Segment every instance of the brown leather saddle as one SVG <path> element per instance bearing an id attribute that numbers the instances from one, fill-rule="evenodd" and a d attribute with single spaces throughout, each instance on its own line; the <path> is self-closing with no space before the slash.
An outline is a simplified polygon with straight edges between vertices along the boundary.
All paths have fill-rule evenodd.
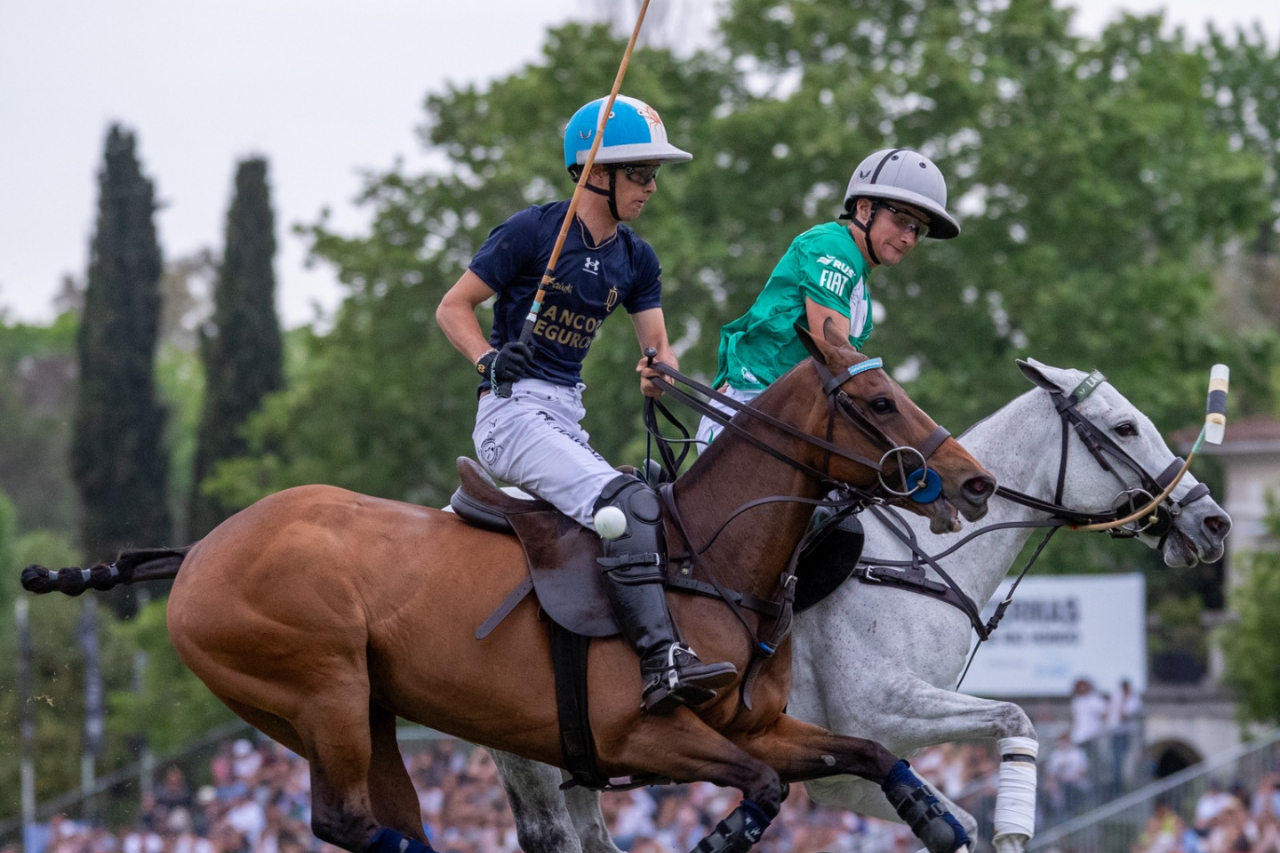
<path id="1" fill-rule="evenodd" d="M 600 567 L 595 560 L 602 554 L 599 536 L 558 511 L 553 505 L 543 500 L 518 498 L 501 491 L 475 461 L 466 457 L 458 457 L 457 464 L 461 484 L 450 499 L 450 505 L 461 518 L 471 524 L 491 531 L 516 535 L 525 550 L 530 576 L 513 590 L 504 602 L 476 631 L 477 639 L 488 635 L 517 604 L 533 590 L 543 610 L 553 621 L 572 632 L 589 637 L 607 637 L 619 633 L 606 593 Z"/>

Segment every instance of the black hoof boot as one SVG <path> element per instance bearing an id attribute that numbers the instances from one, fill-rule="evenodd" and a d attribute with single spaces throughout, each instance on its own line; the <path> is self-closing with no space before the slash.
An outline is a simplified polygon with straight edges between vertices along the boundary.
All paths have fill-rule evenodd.
<path id="1" fill-rule="evenodd" d="M 771 821 L 761 807 L 751 800 L 744 799 L 739 806 L 717 825 L 710 835 L 700 841 L 691 853 L 745 853 L 760 840 L 766 828 L 770 825 Z"/>
<path id="2" fill-rule="evenodd" d="M 905 760 L 899 760 L 893 767 L 881 787 L 890 803 L 895 809 L 898 815 L 924 844 L 929 853 L 957 853 L 970 850 L 972 840 L 956 819 L 924 785 Z"/>

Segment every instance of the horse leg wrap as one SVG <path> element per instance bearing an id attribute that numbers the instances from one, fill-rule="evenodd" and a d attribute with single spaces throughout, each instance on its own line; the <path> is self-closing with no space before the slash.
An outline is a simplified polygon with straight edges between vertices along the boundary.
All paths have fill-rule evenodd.
<path id="1" fill-rule="evenodd" d="M 1038 743 L 1034 738 L 1022 737 L 1008 737 L 997 740 L 1002 761 L 999 773 L 998 790 L 994 814 L 994 839 L 1009 835 L 1023 835 L 1030 839 L 1034 834 L 1036 806 L 1036 758 L 1038 754 Z"/>
<path id="2" fill-rule="evenodd" d="M 930 853 L 953 853 L 970 848 L 971 839 L 956 819 L 914 773 L 905 760 L 900 760 L 892 767 L 881 788 L 899 816 L 925 845 Z"/>
<path id="3" fill-rule="evenodd" d="M 751 800 L 745 798 L 739 806 L 718 824 L 710 835 L 700 841 L 694 849 L 693 853 L 744 853 L 758 842 L 771 821 L 760 806 Z"/>
<path id="4" fill-rule="evenodd" d="M 384 827 L 378 830 L 365 848 L 365 853 L 436 853 L 429 843 L 411 839 L 392 829 Z"/>

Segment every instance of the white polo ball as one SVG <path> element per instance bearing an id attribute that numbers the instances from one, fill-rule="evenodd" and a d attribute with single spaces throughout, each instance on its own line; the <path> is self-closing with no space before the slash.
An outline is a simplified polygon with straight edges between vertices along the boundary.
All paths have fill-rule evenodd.
<path id="1" fill-rule="evenodd" d="M 616 539 L 627 532 L 627 520 L 625 514 L 618 508 L 614 506 L 607 506 L 600 509 L 595 515 L 593 520 L 597 532 L 603 539 Z"/>

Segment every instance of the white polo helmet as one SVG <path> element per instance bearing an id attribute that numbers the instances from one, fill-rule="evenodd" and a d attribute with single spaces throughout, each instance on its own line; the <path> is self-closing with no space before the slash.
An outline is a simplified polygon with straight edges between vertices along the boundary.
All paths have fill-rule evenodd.
<path id="1" fill-rule="evenodd" d="M 929 220 L 928 236 L 939 239 L 950 239 L 960 235 L 959 223 L 946 211 L 947 191 L 945 179 L 940 171 L 930 159 L 910 149 L 895 148 L 879 150 L 865 158 L 855 170 L 848 184 L 844 201 L 846 211 L 851 214 L 856 199 L 864 197 L 874 200 L 879 199 L 904 202 L 925 212 Z"/>

